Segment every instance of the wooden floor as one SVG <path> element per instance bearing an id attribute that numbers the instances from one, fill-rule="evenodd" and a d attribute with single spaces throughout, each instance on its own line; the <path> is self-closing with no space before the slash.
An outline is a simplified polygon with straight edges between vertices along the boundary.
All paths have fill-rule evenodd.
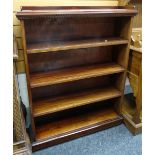
<path id="1" fill-rule="evenodd" d="M 36 126 L 36 140 L 39 141 L 48 138 L 53 138 L 56 136 L 60 136 L 66 134 L 64 133 L 68 134 L 72 132 L 74 132 L 74 133 L 79 131 L 82 130 L 89 128 L 93 125 L 93 127 L 98 126 L 104 123 L 105 121 L 107 126 L 108 122 L 106 121 L 112 121 L 114 120 L 119 121 L 116 119 L 120 119 L 120 116 L 115 112 L 113 108 L 100 108 L 100 109 L 93 111 L 88 112 L 83 114 L 76 115 L 73 117 L 62 118 L 62 119 L 47 123 L 43 124 L 39 126 Z"/>
<path id="2" fill-rule="evenodd" d="M 84 105 L 109 99 L 121 96 L 121 92 L 115 88 L 113 87 L 106 87 L 108 88 L 101 89 L 91 90 L 74 94 L 70 95 L 66 95 L 61 97 L 51 98 L 53 99 L 43 100 L 38 102 L 34 102 L 34 117 L 38 117 L 39 116 L 53 113 L 72 108 Z"/>
<path id="3" fill-rule="evenodd" d="M 44 73 L 40 73 L 31 75 L 30 78 L 30 84 L 31 88 L 34 88 L 44 86 L 61 83 L 66 82 L 68 82 L 82 79 L 94 77 L 105 75 L 122 72 L 124 71 L 124 68 L 117 64 L 113 63 L 110 63 L 106 64 L 102 64 L 89 66 L 75 67 L 68 69 L 66 69 L 55 71 Z"/>

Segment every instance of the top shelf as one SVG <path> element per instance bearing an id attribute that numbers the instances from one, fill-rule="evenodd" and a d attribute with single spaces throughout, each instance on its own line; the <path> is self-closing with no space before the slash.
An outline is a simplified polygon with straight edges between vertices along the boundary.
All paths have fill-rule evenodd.
<path id="1" fill-rule="evenodd" d="M 121 38 L 117 37 L 118 38 L 96 39 L 89 40 L 73 41 L 68 42 L 62 43 L 64 42 L 48 43 L 40 43 L 28 44 L 27 47 L 27 53 L 29 54 L 38 53 L 47 52 L 52 51 L 50 52 L 58 51 L 69 50 L 73 49 L 88 48 L 95 47 L 106 46 L 115 45 L 128 44 L 128 40 L 126 39 Z"/>
<path id="2" fill-rule="evenodd" d="M 133 16 L 137 14 L 137 10 L 132 7 L 114 6 L 97 6 L 93 7 L 87 6 L 88 7 L 76 6 L 53 7 L 51 6 L 23 6 L 21 9 L 21 11 L 17 12 L 17 18 L 20 19 L 29 19 L 41 17 L 46 18 L 44 17 L 50 18 L 48 17 L 58 16 L 56 17 L 60 16 L 61 17 L 63 15 L 67 16 L 67 15 L 71 16 L 72 15 L 76 16 L 81 15 L 79 16 L 89 15 L 93 15 L 110 16 Z"/>

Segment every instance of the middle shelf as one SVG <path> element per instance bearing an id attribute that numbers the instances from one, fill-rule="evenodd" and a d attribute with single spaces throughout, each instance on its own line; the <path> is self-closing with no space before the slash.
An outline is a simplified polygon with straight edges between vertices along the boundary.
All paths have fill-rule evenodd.
<path id="1" fill-rule="evenodd" d="M 31 88 L 33 88 L 50 85 L 54 84 L 58 84 L 60 83 L 73 81 L 82 79 L 94 77 L 106 75 L 123 72 L 124 70 L 125 69 L 121 66 L 115 63 L 110 63 L 106 64 L 100 64 L 88 66 L 76 67 L 71 68 L 67 69 L 63 69 L 55 71 L 50 72 L 42 73 L 31 74 L 30 79 L 30 84 Z"/>
<path id="2" fill-rule="evenodd" d="M 83 48 L 90 48 L 95 47 L 108 46 L 115 45 L 128 44 L 128 40 L 120 37 L 113 37 L 109 38 L 95 39 L 84 40 L 76 41 L 67 41 L 69 42 L 58 41 L 54 43 L 48 43 L 42 42 L 44 43 L 38 43 L 28 44 L 27 47 L 27 53 L 30 54 L 37 53 L 52 52 L 57 51 L 62 52 L 64 50 L 78 49 Z"/>
<path id="3" fill-rule="evenodd" d="M 35 102 L 34 103 L 34 117 L 37 117 L 53 113 L 68 109 L 73 108 L 80 106 L 85 105 L 96 102 L 103 101 L 109 99 L 115 98 L 121 96 L 121 92 L 115 88 L 113 87 L 106 87 L 106 88 L 91 90 L 78 93 L 64 96 L 47 99 Z"/>

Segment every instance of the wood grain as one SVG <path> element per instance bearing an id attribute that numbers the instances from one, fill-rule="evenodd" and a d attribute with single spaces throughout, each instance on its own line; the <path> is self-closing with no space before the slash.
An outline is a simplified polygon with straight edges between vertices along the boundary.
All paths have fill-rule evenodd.
<path id="1" fill-rule="evenodd" d="M 140 72 L 141 65 L 142 61 L 142 52 L 140 52 L 136 50 L 131 49 L 130 52 L 129 59 L 128 70 L 134 74 L 138 76 L 139 76 Z"/>
<path id="2" fill-rule="evenodd" d="M 33 101 L 34 102 L 41 100 L 40 101 L 45 99 L 54 97 L 58 96 L 62 96 L 66 94 L 74 94 L 85 91 L 96 89 L 103 88 L 107 86 L 112 86 L 113 84 L 111 83 L 115 82 L 115 78 L 114 77 L 120 73 L 112 75 L 105 76 L 101 76 L 93 78 L 83 79 L 70 82 L 60 83 L 62 84 L 51 85 L 43 87 L 39 87 L 35 88 L 32 89 Z"/>
<path id="3" fill-rule="evenodd" d="M 133 48 L 130 47 L 130 54 L 128 68 L 128 75 L 130 83 L 130 85 L 133 91 L 134 99 L 133 101 L 129 101 L 128 106 L 127 108 L 124 108 L 123 115 L 125 119 L 125 123 L 128 128 L 133 134 L 137 134 L 141 132 L 142 132 L 142 120 L 141 116 L 142 108 L 142 52 L 133 46 Z M 123 106 L 127 105 L 126 104 L 126 99 L 124 99 L 124 103 Z M 134 107 L 132 107 L 132 105 L 134 102 Z"/>
<path id="4" fill-rule="evenodd" d="M 118 55 L 117 59 L 117 63 L 124 67 L 125 69 L 124 75 L 123 73 L 122 76 L 118 78 L 117 83 L 117 89 L 118 87 L 120 91 L 121 89 L 122 94 L 124 93 L 125 84 L 126 78 L 126 73 L 128 65 L 129 55 L 129 50 L 131 38 L 132 29 L 133 17 L 128 18 L 128 17 L 123 19 L 119 22 L 118 20 L 117 27 L 119 29 L 121 29 L 121 31 L 118 31 L 119 35 L 122 37 L 124 37 L 128 39 L 129 41 L 129 43 L 121 48 L 120 49 L 120 53 Z M 119 100 L 115 105 L 115 108 L 118 113 L 121 114 L 122 112 L 123 97 L 123 94 L 120 99 L 119 98 L 120 102 Z"/>
<path id="5" fill-rule="evenodd" d="M 112 63 L 108 64 L 94 65 L 91 66 L 81 67 L 67 69 L 50 72 L 46 73 L 42 73 L 31 75 L 30 82 L 31 88 L 39 87 L 44 86 L 55 84 L 72 81 L 82 79 L 93 77 L 94 77 L 111 74 L 122 72 L 125 70 L 119 65 Z"/>
<path id="6" fill-rule="evenodd" d="M 107 39 L 110 37 L 120 37 L 115 35 L 114 28 L 115 20 L 119 19 L 118 18 L 110 17 L 112 18 L 94 17 L 89 18 L 87 17 L 72 17 L 66 18 L 63 16 L 59 17 L 57 17 L 53 19 L 47 18 L 38 18 L 34 20 L 25 20 L 27 39 L 27 44 L 42 43 L 51 43 L 54 45 L 60 45 L 72 41 L 70 42 L 78 41 L 81 43 L 80 41 L 91 40 L 93 41 L 93 39 L 99 40 L 103 38 L 103 39 Z M 95 22 L 95 27 L 94 25 Z"/>
<path id="7" fill-rule="evenodd" d="M 142 123 L 137 123 L 139 124 L 134 123 L 133 121 L 128 114 L 124 114 L 123 112 L 124 122 L 126 126 L 130 131 L 133 135 L 138 135 L 136 134 L 142 133 Z"/>
<path id="8" fill-rule="evenodd" d="M 61 119 L 62 120 L 52 122 L 45 124 L 40 125 L 42 126 L 37 126 L 36 129 L 36 137 L 37 141 L 42 140 L 47 138 L 51 138 L 54 136 L 59 135 L 76 130 L 79 130 L 84 127 L 88 127 L 91 125 L 96 125 L 94 124 L 105 122 L 110 120 L 115 119 L 119 117 L 116 112 L 115 113 L 113 109 L 100 109 L 98 110 L 89 112 L 89 111 L 82 115 L 78 115 L 73 117 Z"/>
<path id="9" fill-rule="evenodd" d="M 123 117 L 120 117 L 122 100 L 126 74 L 126 70 L 128 61 L 130 40 L 133 16 L 138 12 L 130 7 L 73 7 L 38 7 L 26 6 L 28 7 L 22 7 L 21 11 L 16 14 L 18 19 L 22 20 L 22 30 L 23 46 L 18 48 L 24 48 L 24 54 L 29 96 L 31 117 L 33 133 L 33 142 L 37 143 L 32 145 L 37 148 L 41 148 L 56 144 L 78 137 L 104 129 L 121 123 Z M 96 107 L 99 101 L 100 107 Z M 109 89 L 108 85 L 113 86 Z M 108 79 L 103 75 L 107 75 Z M 103 103 L 107 103 L 108 107 Z"/>
<path id="10" fill-rule="evenodd" d="M 113 46 L 105 46 L 107 47 L 103 47 L 87 48 L 70 50 L 62 52 L 48 52 L 44 53 L 28 54 L 29 65 L 30 69 L 30 74 L 40 73 L 45 72 L 50 72 L 56 70 L 64 69 L 67 68 L 71 68 L 81 66 L 86 66 L 98 64 L 105 64 L 109 62 L 115 61 L 116 58 L 115 57 L 113 61 L 112 58 L 112 56 L 114 52 L 119 53 L 118 49 L 117 51 L 113 50 Z"/>
<path id="11" fill-rule="evenodd" d="M 115 6 L 115 7 L 106 7 L 101 6 L 93 7 L 81 7 L 76 6 L 66 7 L 60 7 L 42 6 L 27 6 L 23 7 L 22 6 L 22 11 L 17 12 L 17 18 L 20 19 L 28 19 L 36 17 L 51 17 L 55 15 L 75 15 L 73 16 L 80 15 L 94 15 L 111 16 L 132 16 L 137 14 L 137 11 L 132 7 Z"/>
<path id="12" fill-rule="evenodd" d="M 26 75 L 27 83 L 27 87 L 29 98 L 30 113 L 30 117 L 32 130 L 32 138 L 34 142 L 35 139 L 35 127 L 33 113 L 32 98 L 32 96 L 30 86 L 30 79 L 29 70 L 29 66 L 27 57 L 26 48 L 26 37 L 25 28 L 24 21 L 21 21 L 21 26 L 22 38 L 23 36 L 22 40 L 22 44 L 24 52 L 24 58 Z"/>
<path id="13" fill-rule="evenodd" d="M 88 91 L 75 94 L 62 96 L 62 97 L 53 98 L 41 101 L 34 103 L 34 117 L 38 117 L 44 115 L 56 112 L 80 106 L 85 105 L 92 103 L 109 99 L 121 96 L 121 93 L 116 89 L 112 87 L 108 87 L 108 88 L 93 90 Z"/>
<path id="14" fill-rule="evenodd" d="M 128 44 L 128 40 L 121 38 L 103 38 L 105 39 L 95 40 L 97 39 L 89 40 L 73 41 L 62 43 L 64 42 L 52 43 L 42 43 L 28 44 L 27 47 L 27 53 L 29 54 L 34 53 L 47 52 L 58 51 L 60 52 L 64 50 L 69 50 L 73 49 L 86 48 L 94 47 L 107 46 L 113 45 Z"/>

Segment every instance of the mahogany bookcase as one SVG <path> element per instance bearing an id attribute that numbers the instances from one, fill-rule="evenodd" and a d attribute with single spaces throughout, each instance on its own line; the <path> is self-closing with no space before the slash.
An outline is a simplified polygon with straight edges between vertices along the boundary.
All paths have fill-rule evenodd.
<path id="1" fill-rule="evenodd" d="M 25 6 L 21 8 L 21 11 L 17 12 L 17 17 L 21 22 L 23 43 L 27 81 L 31 115 L 31 120 L 33 135 L 33 151 L 86 135 L 104 129 L 117 125 L 123 122 L 122 111 L 122 102 L 124 91 L 124 87 L 128 62 L 130 41 L 133 16 L 136 15 L 137 11 L 130 7 L 44 7 Z"/>

